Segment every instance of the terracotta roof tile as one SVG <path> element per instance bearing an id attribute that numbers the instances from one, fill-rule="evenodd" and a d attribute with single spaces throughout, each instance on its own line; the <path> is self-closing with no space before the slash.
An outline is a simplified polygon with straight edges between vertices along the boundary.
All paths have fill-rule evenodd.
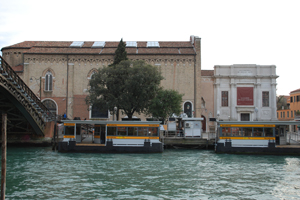
<path id="1" fill-rule="evenodd" d="M 195 54 L 195 52 L 193 48 L 179 48 L 179 49 L 182 55 L 183 54 Z"/>
<path id="2" fill-rule="evenodd" d="M 159 42 L 160 47 L 179 47 L 177 48 L 184 47 L 188 47 L 193 48 L 192 44 L 190 42 L 186 42 L 186 41 L 184 42 Z"/>
<path id="3" fill-rule="evenodd" d="M 36 53 L 53 54 L 88 54 L 99 54 L 101 50 L 96 48 L 61 48 L 46 48 L 36 47 L 32 47 L 32 48 L 25 52 L 26 53 Z"/>
<path id="4" fill-rule="evenodd" d="M 74 42 L 70 41 L 25 41 L 20 43 L 3 48 L 3 49 L 10 48 L 29 48 L 29 50 L 23 53 L 58 54 L 73 54 L 71 53 L 78 54 L 99 54 L 101 51 L 101 54 L 113 54 L 118 46 L 119 42 L 107 41 L 104 48 L 101 47 L 97 48 L 91 48 L 95 41 L 85 41 L 83 47 L 69 47 Z M 126 48 L 127 54 L 136 54 L 138 49 L 138 54 L 190 54 L 195 54 L 194 48 L 190 42 L 159 42 L 160 47 L 147 47 L 147 42 L 143 41 L 137 43 L 137 47 L 130 47 Z"/>
<path id="5" fill-rule="evenodd" d="M 138 54 L 179 54 L 179 52 L 177 48 L 160 48 L 151 47 L 147 48 L 139 48 L 138 50 Z"/>
<path id="6" fill-rule="evenodd" d="M 300 89 L 298 89 L 296 90 L 289 92 L 292 93 L 300 92 Z"/>

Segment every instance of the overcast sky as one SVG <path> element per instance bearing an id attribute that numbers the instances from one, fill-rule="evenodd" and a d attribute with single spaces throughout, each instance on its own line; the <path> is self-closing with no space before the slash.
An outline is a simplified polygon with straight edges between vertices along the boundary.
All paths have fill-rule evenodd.
<path id="1" fill-rule="evenodd" d="M 299 60 L 300 36 L 300 10 L 300 0 L 287 0 L 283 1 L 271 0 L 213 0 L 177 1 L 160 0 L 142 1 L 122 0 L 118 1 L 110 0 L 81 1 L 55 0 L 50 1 L 32 0 L 0 0 L 0 48 L 24 41 L 36 40 L 41 41 L 118 41 L 122 38 L 126 41 L 189 41 L 190 35 L 200 36 L 202 45 L 202 69 L 214 70 L 214 65 L 246 64 L 277 65 L 276 72 L 279 77 L 277 81 L 277 95 L 288 95 L 290 91 L 300 88 Z"/>

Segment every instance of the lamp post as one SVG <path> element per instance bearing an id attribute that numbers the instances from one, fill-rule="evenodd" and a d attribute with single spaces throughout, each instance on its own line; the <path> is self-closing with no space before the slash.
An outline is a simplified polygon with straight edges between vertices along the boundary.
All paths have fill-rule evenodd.
<path id="1" fill-rule="evenodd" d="M 115 113 L 117 115 L 117 107 L 114 107 L 114 120 L 115 122 L 115 118 L 117 122 L 117 116 L 115 116 Z"/>
<path id="2" fill-rule="evenodd" d="M 258 121 L 258 113 L 257 115 L 258 111 L 258 109 L 259 108 L 255 107 L 256 117 L 256 121 Z"/>
<path id="3" fill-rule="evenodd" d="M 41 101 L 41 76 L 40 78 L 36 78 L 33 76 L 31 76 L 30 81 L 31 83 L 33 80 L 34 79 L 37 83 L 37 85 L 38 83 L 40 88 L 39 89 L 39 97 Z M 39 80 L 39 84 L 38 82 Z"/>

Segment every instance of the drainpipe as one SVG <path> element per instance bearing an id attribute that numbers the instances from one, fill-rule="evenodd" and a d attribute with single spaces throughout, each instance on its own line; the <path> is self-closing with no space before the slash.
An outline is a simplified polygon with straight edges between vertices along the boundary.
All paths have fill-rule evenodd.
<path id="1" fill-rule="evenodd" d="M 196 66 L 197 68 L 196 61 L 196 53 L 194 56 L 194 104 L 192 110 L 194 111 L 193 116 L 194 117 L 195 117 L 197 112 L 196 108 L 197 104 L 197 95 L 196 97 L 197 93 L 197 73 L 196 73 L 197 71 Z"/>
<path id="2" fill-rule="evenodd" d="M 67 56 L 67 72 L 66 87 L 66 115 L 68 118 L 68 82 L 69 68 L 68 55 Z"/>

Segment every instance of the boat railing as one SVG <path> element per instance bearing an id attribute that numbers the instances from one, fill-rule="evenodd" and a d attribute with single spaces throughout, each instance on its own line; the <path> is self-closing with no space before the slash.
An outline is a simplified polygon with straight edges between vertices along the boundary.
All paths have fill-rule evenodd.
<path id="1" fill-rule="evenodd" d="M 286 140 L 289 144 L 293 144 L 297 143 L 300 144 L 300 133 L 298 132 L 287 132 L 286 136 Z"/>
<path id="2" fill-rule="evenodd" d="M 182 130 L 178 130 L 176 131 L 163 131 L 165 132 L 161 135 L 165 138 L 183 138 L 185 137 L 183 132 Z M 205 139 L 209 140 L 217 138 L 216 137 L 216 132 L 201 132 L 201 137 L 199 138 L 204 139 Z M 198 138 L 200 137 L 196 137 L 194 138 Z"/>

